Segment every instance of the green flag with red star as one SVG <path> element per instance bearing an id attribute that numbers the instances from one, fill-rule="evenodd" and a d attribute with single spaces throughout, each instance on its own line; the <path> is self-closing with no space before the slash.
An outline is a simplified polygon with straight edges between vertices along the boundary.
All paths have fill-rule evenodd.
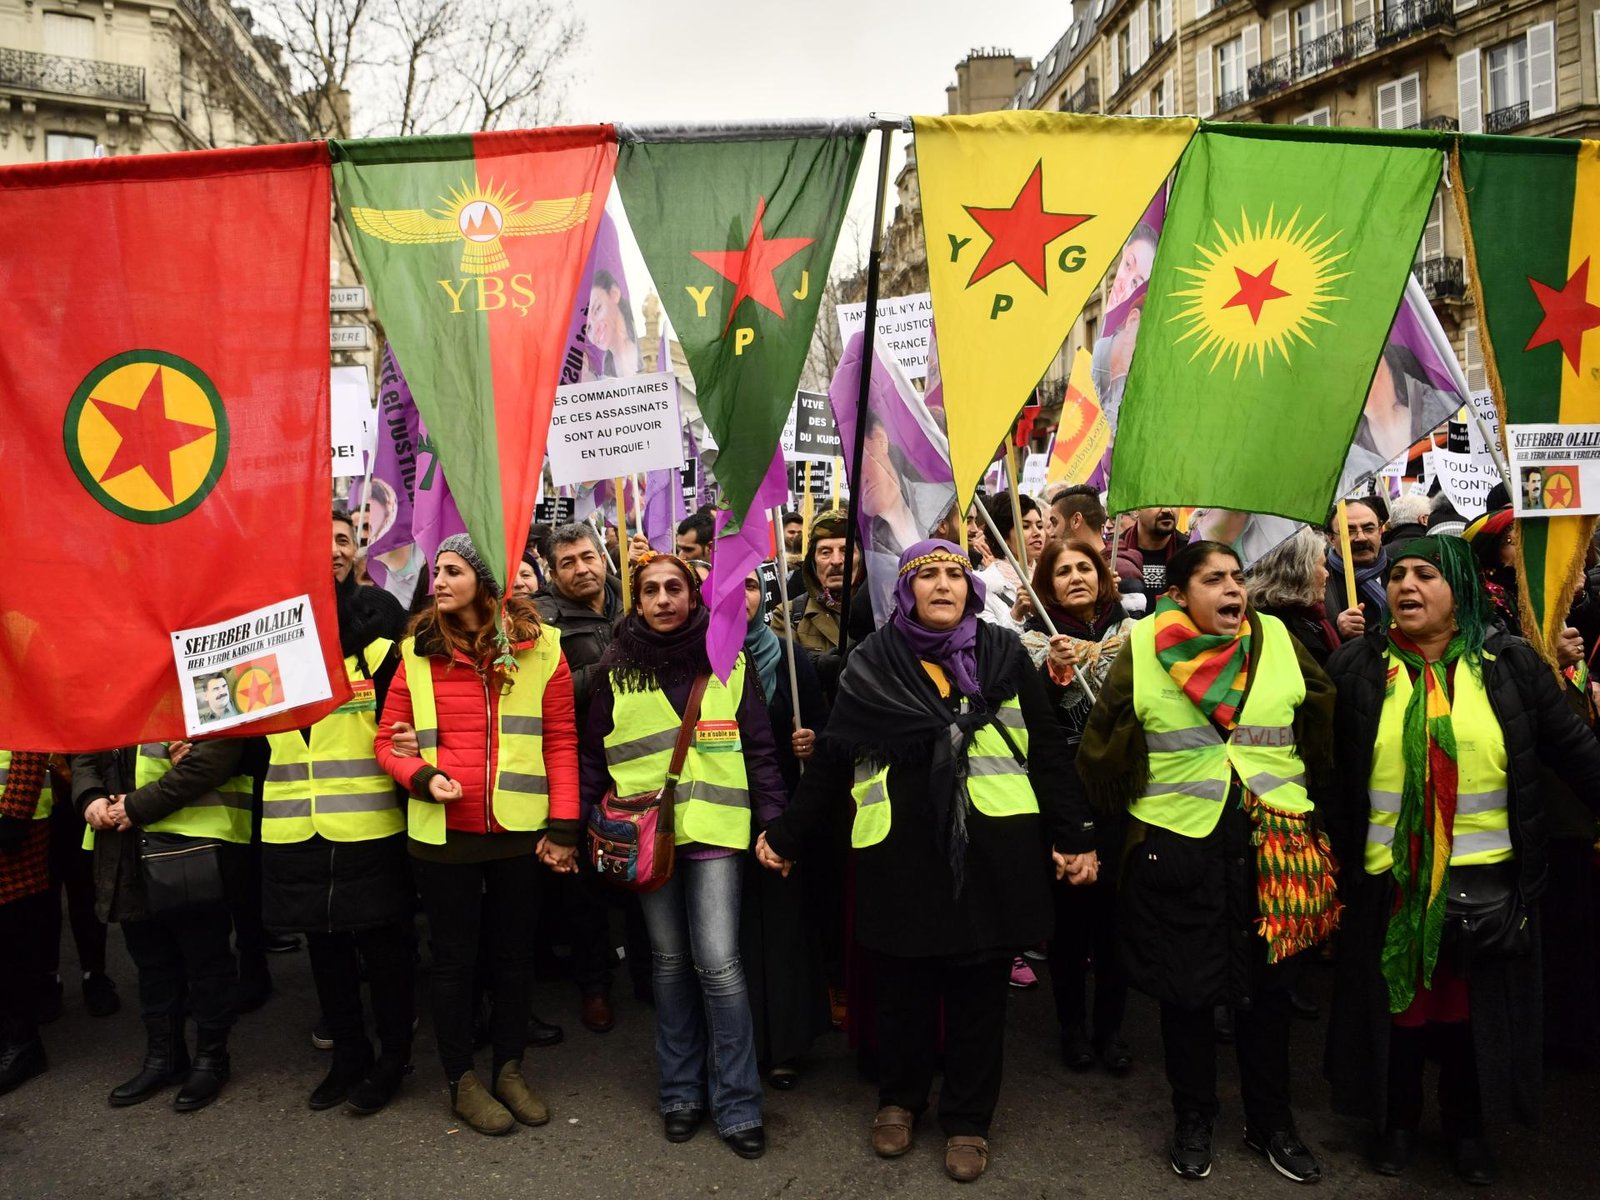
<path id="1" fill-rule="evenodd" d="M 821 296 L 863 149 L 864 134 L 704 142 L 627 140 L 625 133 L 614 176 L 630 223 L 693 376 L 700 411 L 718 446 L 714 474 L 735 520 L 743 520 L 770 464 L 793 401 L 819 310 Z"/>
<path id="2" fill-rule="evenodd" d="M 1184 154 L 1148 283 L 1138 338 L 1117 422 L 1108 504 L 1114 513 L 1154 505 L 1198 505 L 1321 523 L 1328 515 L 1443 167 L 1441 151 L 1429 136 L 1240 126 L 1203 128 Z"/>
<path id="3" fill-rule="evenodd" d="M 1485 360 L 1503 427 L 1527 424 L 1600 424 L 1600 141 L 1470 136 L 1461 139 L 1455 164 L 1457 201 L 1467 233 L 1472 289 L 1479 310 Z M 1553 639 L 1565 625 L 1573 588 L 1582 569 L 1596 517 L 1572 515 L 1518 520 L 1519 584 L 1523 632 L 1553 659 Z M 1547 510 L 1572 505 L 1576 499 L 1566 476 L 1547 470 L 1544 492 Z M 1507 481 L 1516 495 L 1519 481 Z"/>

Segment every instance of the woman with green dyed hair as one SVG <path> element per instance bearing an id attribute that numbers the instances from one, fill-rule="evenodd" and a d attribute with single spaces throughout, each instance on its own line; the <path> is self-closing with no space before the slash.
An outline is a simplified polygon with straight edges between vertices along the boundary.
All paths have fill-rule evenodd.
<path id="1" fill-rule="evenodd" d="M 1590 728 L 1566 705 L 1552 669 L 1526 643 L 1494 627 L 1469 546 L 1458 537 L 1419 537 L 1394 551 L 1386 585 L 1390 621 L 1335 651 L 1327 666 L 1338 690 L 1334 724 L 1340 782 L 1328 818 L 1347 906 L 1326 1060 L 1336 1111 L 1373 1120 L 1372 1166 L 1383 1175 L 1400 1175 L 1412 1157 L 1423 1105 L 1422 1073 L 1427 1056 L 1440 1060 L 1440 1114 L 1453 1167 L 1469 1183 L 1491 1183 L 1494 1165 L 1484 1138 L 1485 1119 L 1499 1103 L 1528 1125 L 1538 1112 L 1542 1045 L 1538 902 L 1546 881 L 1546 823 L 1540 787 L 1540 769 L 1554 770 L 1581 797 L 1600 793 L 1600 749 Z"/>

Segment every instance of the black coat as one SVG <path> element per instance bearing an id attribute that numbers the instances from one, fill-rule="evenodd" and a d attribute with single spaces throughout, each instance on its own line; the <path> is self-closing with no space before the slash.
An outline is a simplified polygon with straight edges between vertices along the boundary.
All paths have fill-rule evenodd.
<path id="1" fill-rule="evenodd" d="M 1541 773 L 1547 766 L 1590 803 L 1600 789 L 1600 750 L 1593 733 L 1566 703 L 1552 671 L 1525 642 L 1496 631 L 1486 639 L 1482 677 L 1506 743 L 1510 829 L 1518 866 L 1520 894 L 1533 922 L 1533 952 L 1526 958 L 1477 964 L 1468 979 L 1473 1037 L 1482 1096 L 1488 1108 L 1504 1104 L 1519 1120 L 1533 1123 L 1542 1081 L 1542 1010 L 1537 902 L 1545 887 L 1547 827 Z M 1368 877 L 1362 868 L 1370 808 L 1368 785 L 1385 691 L 1386 633 L 1377 629 L 1341 647 L 1330 660 L 1329 671 L 1338 690 L 1335 720 L 1338 782 L 1326 821 L 1342 870 L 1341 891 L 1347 905 L 1326 1060 L 1335 1110 L 1383 1122 L 1386 1111 L 1388 1036 L 1392 1022 L 1380 956 L 1394 893 L 1391 875 Z"/>
<path id="2" fill-rule="evenodd" d="M 1020 949 L 1047 940 L 1053 925 L 1050 844 L 1067 853 L 1083 853 L 1094 847 L 1093 824 L 1077 790 L 1069 787 L 1072 759 L 1041 680 L 1012 636 L 1019 685 L 1017 695 L 1029 736 L 1028 773 L 1042 815 L 993 818 L 972 810 L 967 817 L 968 843 L 963 891 L 956 897 L 950 868 L 937 843 L 928 765 L 914 762 L 891 764 L 887 778 L 891 827 L 883 842 L 857 851 L 855 878 L 855 934 L 861 946 L 897 957 L 969 956 Z M 855 810 L 850 795 L 854 770 L 853 759 L 818 747 L 787 810 L 767 830 L 769 845 L 782 857 L 804 860 L 808 845 L 823 837 L 847 838 Z"/>
<path id="3" fill-rule="evenodd" d="M 603 611 L 598 613 L 586 604 L 571 600 L 557 590 L 552 580 L 533 599 L 542 619 L 560 632 L 561 650 L 572 676 L 577 727 L 580 731 L 587 730 L 589 707 L 598 677 L 603 674 L 596 665 L 613 639 L 614 625 L 623 612 L 619 585 L 612 577 L 605 579 L 606 599 Z"/>

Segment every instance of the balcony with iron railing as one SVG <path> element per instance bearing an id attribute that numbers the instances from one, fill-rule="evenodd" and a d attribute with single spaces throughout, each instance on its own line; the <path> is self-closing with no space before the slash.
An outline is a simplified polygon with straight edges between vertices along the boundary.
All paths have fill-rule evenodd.
<path id="1" fill-rule="evenodd" d="M 1404 126 L 1408 130 L 1421 130 L 1455 132 L 1459 132 L 1459 122 L 1455 117 L 1440 115 Z"/>
<path id="2" fill-rule="evenodd" d="M 1465 294 L 1464 262 L 1460 258 L 1437 256 L 1426 258 L 1413 265 L 1412 272 L 1429 300 L 1450 299 L 1462 299 Z"/>
<path id="3" fill-rule="evenodd" d="M 0 48 L 0 86 L 142 105 L 145 100 L 145 73 L 143 68 L 99 61 L 6 48 Z"/>
<path id="4" fill-rule="evenodd" d="M 1254 100 L 1292 89 L 1305 80 L 1345 67 L 1356 61 L 1428 33 L 1455 29 L 1454 0 L 1402 0 L 1384 5 L 1378 12 L 1327 33 L 1249 69 L 1248 94 Z"/>
<path id="5" fill-rule="evenodd" d="M 256 101 L 284 135 L 292 139 L 303 138 L 308 134 L 304 123 L 279 96 L 278 92 L 264 76 L 261 63 L 242 46 L 226 18 L 220 15 L 207 0 L 178 0 L 179 7 L 185 11 L 231 70 L 234 76 Z M 235 23 L 239 19 L 230 13 Z"/>
<path id="6" fill-rule="evenodd" d="M 1216 104 L 1216 111 L 1220 113 L 1225 112 L 1243 105 L 1251 97 L 1248 88 L 1242 87 L 1219 93 Z"/>
<path id="7" fill-rule="evenodd" d="M 1484 132 L 1489 133 L 1503 133 L 1520 127 L 1529 123 L 1529 102 L 1522 102 L 1488 112 L 1484 118 Z"/>
<path id="8" fill-rule="evenodd" d="M 1063 112 L 1090 113 L 1098 111 L 1099 103 L 1097 80 L 1091 77 L 1086 80 L 1083 85 L 1061 100 L 1059 110 Z"/>

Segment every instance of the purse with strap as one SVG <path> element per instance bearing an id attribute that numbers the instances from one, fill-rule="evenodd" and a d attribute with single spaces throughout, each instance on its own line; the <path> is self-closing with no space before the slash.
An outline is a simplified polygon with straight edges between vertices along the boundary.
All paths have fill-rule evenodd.
<path id="1" fill-rule="evenodd" d="M 672 877 L 675 849 L 675 790 L 694 734 L 709 676 L 700 674 L 693 683 L 685 707 L 676 742 L 663 786 L 656 791 L 618 797 L 614 786 L 608 789 L 588 821 L 588 843 L 592 865 L 605 881 L 642 894 L 660 888 Z"/>
<path id="2" fill-rule="evenodd" d="M 166 917 L 200 908 L 220 906 L 227 900 L 222 864 L 223 844 L 219 839 L 148 830 L 140 832 L 139 857 L 147 898 L 148 914 L 153 917 Z"/>

